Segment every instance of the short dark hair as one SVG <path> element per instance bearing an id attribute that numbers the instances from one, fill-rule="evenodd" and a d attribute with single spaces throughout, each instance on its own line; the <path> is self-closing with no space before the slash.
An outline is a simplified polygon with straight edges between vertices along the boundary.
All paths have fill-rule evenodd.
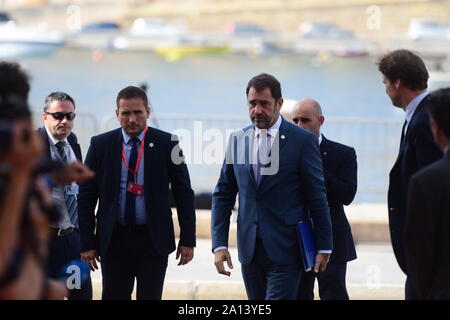
<path id="1" fill-rule="evenodd" d="M 271 92 L 272 97 L 274 98 L 276 102 L 282 97 L 281 86 L 279 81 L 273 76 L 269 74 L 265 73 L 261 73 L 261 74 L 254 76 L 248 83 L 246 90 L 246 94 L 248 95 L 250 88 L 254 88 L 258 92 L 262 91 L 267 88 L 269 88 Z"/>
<path id="2" fill-rule="evenodd" d="M 120 91 L 117 96 L 116 101 L 117 109 L 118 109 L 120 105 L 119 104 L 120 99 L 126 99 L 139 98 L 143 100 L 145 108 L 146 107 L 148 107 L 148 100 L 146 92 L 142 89 L 138 87 L 134 86 L 128 86 Z"/>
<path id="3" fill-rule="evenodd" d="M 392 83 L 400 79 L 404 86 L 412 90 L 423 90 L 427 88 L 427 83 L 429 75 L 423 60 L 417 55 L 410 51 L 402 49 L 400 50 L 396 50 L 384 56 L 378 63 L 378 67 L 380 72 Z"/>
<path id="4" fill-rule="evenodd" d="M 28 105 L 28 96 L 30 88 L 29 81 L 29 77 L 19 64 L 15 63 L 2 61 L 0 64 L 0 119 L 6 119 L 29 118 L 31 115 L 30 109 Z"/>
<path id="5" fill-rule="evenodd" d="M 55 101 L 70 101 L 73 105 L 75 109 L 75 102 L 73 98 L 68 94 L 63 92 L 52 92 L 45 98 L 44 107 L 44 112 L 46 112 L 51 104 Z"/>
<path id="6" fill-rule="evenodd" d="M 430 100 L 428 104 L 428 110 L 431 116 L 434 120 L 444 132 L 444 134 L 450 139 L 450 87 L 448 88 L 444 88 L 434 91 L 430 95 Z"/>

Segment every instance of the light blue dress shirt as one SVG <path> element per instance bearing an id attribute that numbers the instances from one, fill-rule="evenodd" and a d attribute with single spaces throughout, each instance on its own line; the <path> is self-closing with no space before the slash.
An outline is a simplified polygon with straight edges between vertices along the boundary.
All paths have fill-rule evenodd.
<path id="1" fill-rule="evenodd" d="M 406 135 L 407 130 L 410 122 L 415 112 L 415 111 L 420 103 L 429 93 L 425 91 L 417 96 L 412 100 L 410 102 L 407 106 L 405 110 L 405 119 L 407 123 L 406 123 L 403 134 Z"/>
<path id="2" fill-rule="evenodd" d="M 121 174 L 120 187 L 119 204 L 120 210 L 119 219 L 119 223 L 125 224 L 125 213 L 126 195 L 126 191 L 128 175 L 128 170 L 126 167 L 122 157 L 121 158 Z M 145 207 L 145 199 L 144 194 L 135 196 L 136 206 L 135 204 L 136 212 L 136 224 L 138 225 L 147 224 L 147 219 Z M 128 163 L 130 157 L 132 146 L 131 137 L 127 135 L 122 128 L 123 144 L 126 158 Z M 144 152 L 143 152 L 137 174 L 137 179 L 136 183 L 143 186 L 144 184 Z M 144 131 L 137 137 L 139 141 L 137 147 L 139 153 L 140 144 L 144 138 Z"/>

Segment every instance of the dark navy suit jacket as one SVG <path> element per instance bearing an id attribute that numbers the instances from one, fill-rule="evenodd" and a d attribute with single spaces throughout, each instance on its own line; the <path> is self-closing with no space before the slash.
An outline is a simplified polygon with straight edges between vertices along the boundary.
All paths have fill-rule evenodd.
<path id="1" fill-rule="evenodd" d="M 398 157 L 390 173 L 388 196 L 389 222 L 391 240 L 395 256 L 400 267 L 405 274 L 407 274 L 407 269 L 404 246 L 404 232 L 408 185 L 411 176 L 422 168 L 436 161 L 442 157 L 442 153 L 438 148 L 434 142 L 430 126 L 430 122 L 426 107 L 429 102 L 429 95 L 420 102 L 408 125 L 406 136 L 403 137 L 403 131 Z"/>
<path id="2" fill-rule="evenodd" d="M 219 180 L 213 194 L 212 215 L 212 247 L 228 246 L 228 239 L 231 211 L 234 206 L 237 194 L 239 193 L 239 208 L 237 220 L 237 236 L 239 261 L 246 266 L 251 262 L 254 252 L 257 233 L 261 238 L 267 255 L 272 262 L 280 264 L 290 264 L 301 263 L 297 236 L 296 225 L 300 220 L 307 219 L 310 213 L 315 226 L 316 243 L 319 250 L 332 250 L 332 236 L 331 223 L 323 176 L 322 164 L 317 139 L 313 134 L 282 119 L 281 125 L 275 141 L 279 141 L 279 157 L 276 157 L 273 144 L 271 151 L 271 165 L 274 169 L 278 160 L 278 170 L 275 174 L 262 176 L 261 182 L 257 185 L 249 158 L 252 148 L 254 127 L 250 126 L 232 134 L 228 148 L 227 156 L 221 170 Z"/>
<path id="3" fill-rule="evenodd" d="M 72 132 L 71 132 L 67 139 L 72 149 L 73 150 L 78 161 L 82 162 L 82 155 L 80 146 L 78 143 L 76 135 Z M 44 127 L 42 127 L 38 129 L 38 131 L 41 135 L 45 144 L 46 148 L 45 147 L 47 157 L 51 160 L 51 155 L 49 141 L 48 133 Z"/>
<path id="4" fill-rule="evenodd" d="M 332 224 L 333 236 L 333 251 L 330 259 L 330 263 L 342 263 L 356 259 L 356 253 L 350 225 L 345 214 L 343 205 L 348 205 L 353 201 L 357 188 L 357 163 L 355 149 L 342 144 L 328 140 L 322 134 L 322 141 L 320 145 L 320 150 L 322 158 L 327 196 Z"/>
<path id="5" fill-rule="evenodd" d="M 180 246 L 195 247 L 195 222 L 194 193 L 190 185 L 190 180 L 187 167 L 183 160 L 176 164 L 171 157 L 178 154 L 177 160 L 182 159 L 182 153 L 177 141 L 173 139 L 171 134 L 154 128 L 149 127 L 145 138 L 144 149 L 144 190 L 147 221 L 151 245 L 160 255 L 165 256 L 176 250 L 171 208 L 169 204 L 169 183 L 177 206 L 178 219 L 180 226 Z M 82 251 L 98 250 L 101 255 L 105 255 L 108 249 L 112 235 L 114 226 L 117 221 L 119 213 L 119 198 L 121 167 L 122 134 L 121 128 L 93 137 L 84 163 L 96 173 L 95 178 L 80 186 L 79 207 L 79 220 Z M 96 215 L 94 214 L 97 200 L 99 200 L 98 209 Z"/>
<path id="6" fill-rule="evenodd" d="M 421 170 L 411 178 L 409 190 L 408 209 L 405 224 L 406 255 L 409 275 L 413 281 L 419 299 L 433 299 L 446 300 L 450 299 L 450 254 L 450 204 L 450 151 L 448 151 L 442 159 Z"/>

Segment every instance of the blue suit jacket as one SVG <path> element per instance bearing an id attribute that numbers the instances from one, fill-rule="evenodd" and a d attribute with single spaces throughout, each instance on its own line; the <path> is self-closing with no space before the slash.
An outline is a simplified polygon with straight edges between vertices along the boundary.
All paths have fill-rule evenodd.
<path id="1" fill-rule="evenodd" d="M 317 139 L 313 134 L 282 119 L 278 135 L 274 140 L 279 142 L 279 158 L 272 145 L 271 166 L 276 167 L 278 161 L 278 171 L 272 175 L 264 175 L 259 185 L 256 184 L 252 166 L 249 160 L 252 148 L 252 139 L 255 127 L 250 126 L 232 134 L 227 153 L 213 197 L 212 212 L 212 247 L 228 246 L 228 239 L 231 211 L 235 203 L 236 196 L 239 192 L 239 208 L 237 220 L 238 256 L 241 264 L 250 264 L 253 255 L 257 233 L 257 229 L 269 258 L 275 263 L 284 264 L 300 263 L 296 225 L 298 221 L 306 219 L 310 214 L 314 222 L 316 242 L 319 250 L 332 249 L 332 230 L 323 177 L 322 164 Z"/>
<path id="2" fill-rule="evenodd" d="M 172 134 L 153 128 L 149 127 L 145 138 L 144 151 L 144 188 L 146 212 L 151 245 L 164 257 L 176 249 L 171 209 L 169 205 L 169 182 L 175 199 L 180 227 L 180 246 L 195 247 L 195 222 L 194 193 L 190 185 L 190 180 L 186 164 L 182 162 L 177 164 L 172 161 L 172 154 L 182 155 L 178 142 L 171 139 Z M 93 137 L 84 163 L 96 173 L 95 178 L 80 186 L 79 207 L 79 219 L 81 242 L 81 251 L 97 249 L 101 255 L 106 254 L 112 235 L 114 225 L 117 221 L 119 212 L 119 198 L 121 167 L 122 133 L 121 128 Z M 97 200 L 99 201 L 96 217 L 94 213 Z"/>
<path id="3" fill-rule="evenodd" d="M 404 230 L 408 187 L 411 176 L 422 168 L 436 161 L 442 157 L 442 153 L 436 145 L 433 139 L 430 124 L 429 116 L 426 110 L 426 106 L 429 100 L 429 96 L 426 96 L 420 103 L 414 113 L 408 126 L 406 136 L 401 139 L 400 150 L 396 161 L 390 173 L 388 196 L 389 218 L 389 223 L 392 246 L 398 263 L 403 272 L 407 273 L 404 245 Z"/>
<path id="4" fill-rule="evenodd" d="M 348 205 L 353 201 L 357 188 L 357 165 L 356 154 L 354 148 L 329 140 L 322 135 L 322 141 L 320 145 L 320 150 L 322 157 L 324 171 L 325 183 L 327 191 L 327 198 L 329 203 L 333 234 L 333 252 L 330 258 L 330 263 L 342 263 L 356 259 L 356 252 L 350 225 L 345 214 L 343 205 Z"/>

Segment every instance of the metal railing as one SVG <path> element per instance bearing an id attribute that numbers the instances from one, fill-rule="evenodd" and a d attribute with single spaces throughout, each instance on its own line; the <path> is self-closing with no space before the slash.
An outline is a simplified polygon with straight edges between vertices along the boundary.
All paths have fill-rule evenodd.
<path id="1" fill-rule="evenodd" d="M 358 190 L 355 202 L 385 202 L 386 198 L 389 172 L 394 162 L 398 152 L 402 122 L 395 120 L 385 120 L 361 118 L 327 118 L 322 131 L 328 139 L 354 147 L 356 151 L 358 162 Z M 236 116 L 177 114 L 153 114 L 148 123 L 156 128 L 182 136 L 180 140 L 189 168 L 193 187 L 196 192 L 212 192 L 217 181 L 223 157 L 220 153 L 214 157 L 217 161 L 206 163 L 198 155 L 199 150 L 204 151 L 211 142 L 211 136 L 222 139 L 219 143 L 225 148 L 228 133 L 250 125 L 249 117 Z M 77 135 L 84 155 L 87 150 L 92 136 L 118 127 L 118 122 L 114 115 L 109 115 L 100 119 L 91 114 L 85 113 L 79 113 L 75 121 L 74 131 Z M 42 121 L 36 114 L 35 123 L 41 125 Z"/>

